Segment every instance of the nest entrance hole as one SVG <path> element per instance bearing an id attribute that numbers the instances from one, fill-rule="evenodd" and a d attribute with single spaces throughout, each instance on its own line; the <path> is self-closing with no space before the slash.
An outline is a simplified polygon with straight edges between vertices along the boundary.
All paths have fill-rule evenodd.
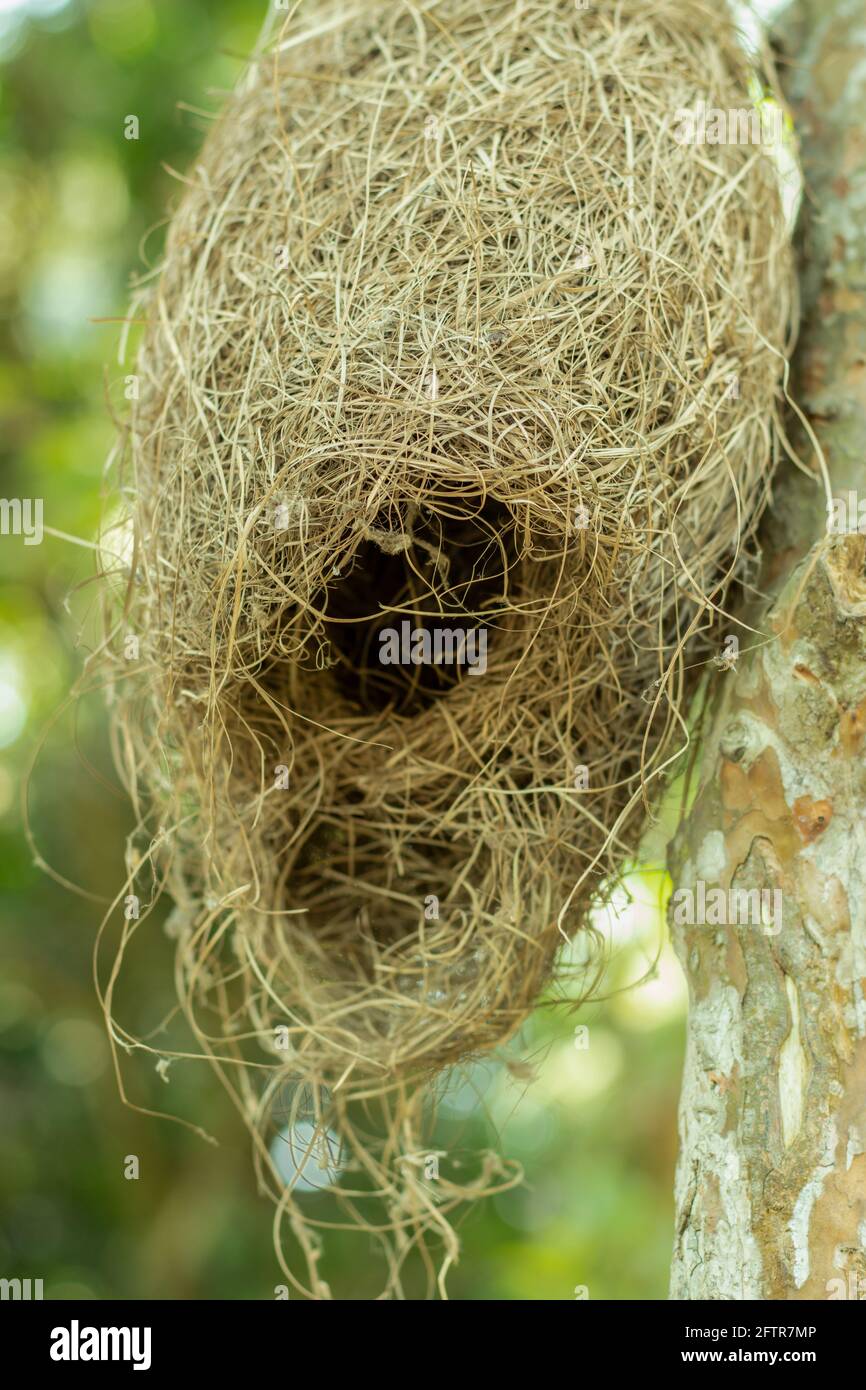
<path id="1" fill-rule="evenodd" d="M 390 710 L 405 716 L 417 714 L 464 679 L 482 679 L 502 614 L 515 587 L 517 558 L 516 519 L 507 506 L 489 498 L 472 507 L 463 502 L 439 509 L 409 508 L 404 515 L 380 512 L 356 549 L 346 573 L 329 585 L 324 607 L 326 631 L 336 663 L 333 674 L 344 695 L 368 713 Z"/>

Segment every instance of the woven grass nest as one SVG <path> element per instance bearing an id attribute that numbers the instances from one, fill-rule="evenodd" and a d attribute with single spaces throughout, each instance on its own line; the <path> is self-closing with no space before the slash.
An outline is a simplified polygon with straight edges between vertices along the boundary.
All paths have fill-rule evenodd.
<path id="1" fill-rule="evenodd" d="M 791 264 L 775 166 L 765 147 L 680 145 L 672 131 L 678 108 L 751 106 L 752 70 L 722 5 L 681 1 L 445 0 L 424 7 L 372 2 L 300 6 L 280 20 L 223 110 L 185 181 L 158 279 L 141 286 L 134 313 L 148 321 L 135 368 L 140 388 L 124 438 L 124 487 L 135 508 L 136 554 L 116 631 L 116 744 L 154 865 L 173 898 L 179 996 L 203 1052 L 214 1061 L 254 1133 L 260 1183 L 275 1196 L 280 1259 L 292 1288 L 313 1299 L 330 1297 L 320 1222 L 369 1232 L 385 1256 L 383 1296 L 400 1296 L 411 1252 L 434 1293 L 459 1248 L 448 1217 L 465 1198 L 514 1181 L 514 1167 L 498 1153 L 424 1177 L 431 1083 L 447 1068 L 512 1039 L 550 979 L 558 944 L 586 927 L 590 905 L 634 853 L 647 810 L 688 740 L 683 711 L 691 680 L 722 645 L 731 586 L 748 582 L 776 455 L 792 312 Z M 279 1112 L 339 1142 L 338 1217 L 279 1178 L 269 1147 Z M 128 632 L 141 637 L 139 665 L 122 660 Z"/>

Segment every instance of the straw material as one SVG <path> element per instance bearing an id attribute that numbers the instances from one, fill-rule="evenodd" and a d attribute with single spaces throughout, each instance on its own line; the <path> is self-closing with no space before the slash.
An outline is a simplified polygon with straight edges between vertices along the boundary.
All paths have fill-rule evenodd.
<path id="1" fill-rule="evenodd" d="M 730 585 L 752 574 L 755 534 L 778 449 L 775 425 L 792 313 L 791 267 L 774 166 L 760 145 L 680 145 L 672 133 L 678 107 L 750 108 L 750 70 L 722 4 L 640 1 L 442 0 L 425 8 L 390 2 L 297 7 L 229 100 L 185 182 L 158 282 L 143 289 L 134 312 L 149 321 L 136 368 L 141 387 L 125 440 L 136 525 L 136 561 L 118 630 L 116 729 L 120 762 L 172 897 L 179 996 L 203 1052 L 212 1057 L 255 1135 L 259 1179 L 276 1199 L 279 1254 L 292 1287 L 315 1299 L 329 1296 L 316 1226 L 323 1202 L 287 1188 L 268 1157 L 276 1123 L 305 1121 L 339 1145 L 338 1221 L 371 1233 L 384 1255 L 384 1296 L 399 1296 L 410 1251 L 434 1290 L 459 1249 L 448 1215 L 467 1197 L 514 1182 L 516 1166 L 490 1153 L 469 1177 L 443 1157 L 438 1181 L 424 1175 L 430 1082 L 447 1066 L 497 1048 L 516 1033 L 551 976 L 557 945 L 581 930 L 605 883 L 632 858 L 646 811 L 686 740 L 682 710 L 692 675 L 722 646 Z M 136 674 L 120 656 L 121 634 L 139 633 L 143 660 Z M 318 1140 L 309 1164 L 332 1162 Z"/>

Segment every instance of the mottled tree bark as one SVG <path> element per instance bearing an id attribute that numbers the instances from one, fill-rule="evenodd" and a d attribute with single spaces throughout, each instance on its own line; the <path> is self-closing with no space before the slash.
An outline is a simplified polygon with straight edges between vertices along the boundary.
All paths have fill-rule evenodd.
<path id="1" fill-rule="evenodd" d="M 676 1185 L 677 1216 L 671 1289 L 673 1299 L 797 1299 L 866 1296 L 866 564 L 866 537 L 828 536 L 824 489 L 792 469 L 777 485 L 766 549 L 771 600 L 752 624 L 771 638 L 743 654 L 734 669 L 714 675 L 694 799 L 671 845 L 670 866 L 675 888 L 717 887 L 781 892 L 780 926 L 671 926 L 690 987 L 688 1042 L 680 1115 L 681 1149 Z M 802 0 L 783 32 L 786 84 L 801 141 L 807 190 L 801 236 L 803 325 L 796 363 L 796 396 L 810 418 L 826 455 L 834 496 L 854 489 L 866 505 L 866 10 L 862 0 Z"/>

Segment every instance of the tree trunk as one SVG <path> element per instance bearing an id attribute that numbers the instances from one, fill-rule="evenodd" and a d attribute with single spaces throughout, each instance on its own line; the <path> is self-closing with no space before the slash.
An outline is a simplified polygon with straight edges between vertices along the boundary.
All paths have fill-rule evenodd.
<path id="1" fill-rule="evenodd" d="M 766 546 L 768 604 L 752 624 L 764 634 L 730 671 L 715 673 L 695 797 L 670 847 L 673 940 L 690 982 L 690 1013 L 682 1098 L 671 1298 L 792 1300 L 866 1296 L 866 582 L 863 535 L 828 535 L 824 487 L 792 469 L 778 484 Z M 784 40 L 788 93 L 802 145 L 806 192 L 801 240 L 803 319 L 794 393 L 813 424 L 827 458 L 833 495 L 866 502 L 866 24 L 862 0 L 803 0 L 787 23 Z M 763 892 L 767 920 L 753 925 L 683 925 L 683 904 L 721 888 Z M 734 921 L 741 902 L 723 920 Z"/>

